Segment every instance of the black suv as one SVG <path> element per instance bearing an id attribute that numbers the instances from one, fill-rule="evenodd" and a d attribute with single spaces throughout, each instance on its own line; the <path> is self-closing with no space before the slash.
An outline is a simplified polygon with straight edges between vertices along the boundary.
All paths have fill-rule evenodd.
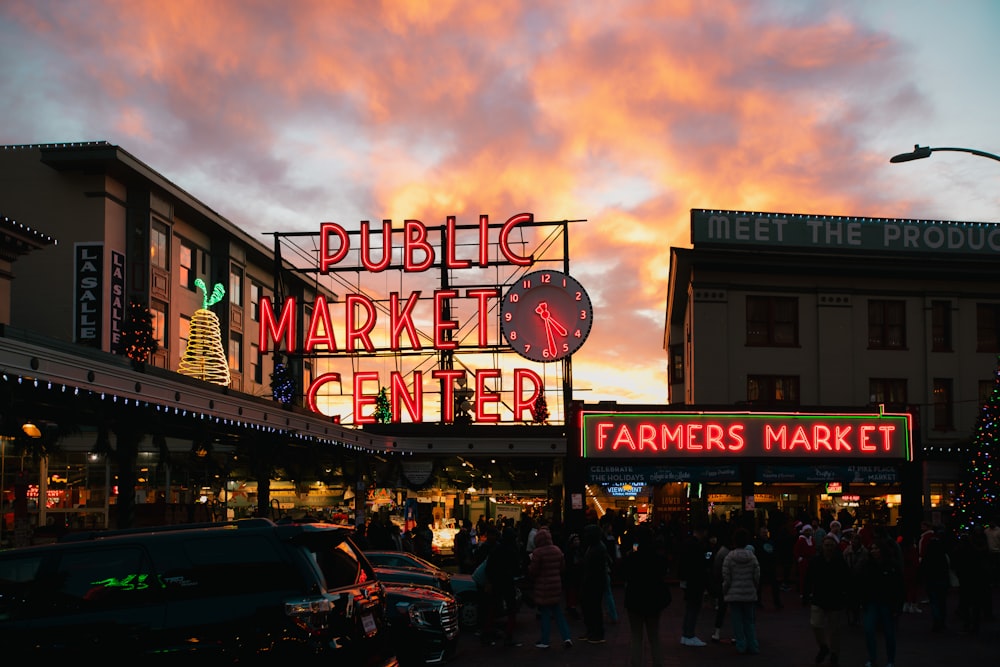
<path id="1" fill-rule="evenodd" d="M 400 664 L 404 667 L 438 664 L 450 661 L 457 653 L 459 629 L 458 614 L 458 604 L 454 596 L 431 586 L 388 582 L 383 581 L 386 595 L 390 637 Z"/>
<path id="2" fill-rule="evenodd" d="M 61 543 L 0 551 L 0 644 L 5 658 L 73 661 L 121 659 L 136 662 L 209 659 L 214 663 L 288 664 L 291 660 L 370 667 L 390 667 L 398 664 L 389 640 L 385 590 L 366 558 L 350 539 L 351 530 L 324 524 L 277 525 L 268 519 L 249 519 L 232 522 L 81 534 Z"/>

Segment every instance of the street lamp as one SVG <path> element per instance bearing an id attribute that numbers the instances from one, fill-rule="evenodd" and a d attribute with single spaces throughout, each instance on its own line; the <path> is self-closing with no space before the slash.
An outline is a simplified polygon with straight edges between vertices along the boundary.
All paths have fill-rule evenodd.
<path id="1" fill-rule="evenodd" d="M 900 163 L 930 157 L 932 152 L 941 151 L 964 152 L 1000 161 L 1000 155 L 974 149 L 955 147 L 931 147 L 915 145 L 913 151 L 896 155 L 890 158 L 890 163 Z"/>

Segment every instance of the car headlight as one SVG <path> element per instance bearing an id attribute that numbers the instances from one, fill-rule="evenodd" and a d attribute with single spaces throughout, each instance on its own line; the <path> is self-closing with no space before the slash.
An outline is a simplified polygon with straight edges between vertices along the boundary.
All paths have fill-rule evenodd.
<path id="1" fill-rule="evenodd" d="M 411 625 L 418 627 L 434 627 L 440 624 L 440 603 L 416 602 L 410 603 L 402 602 L 397 604 L 397 610 L 408 618 Z"/>

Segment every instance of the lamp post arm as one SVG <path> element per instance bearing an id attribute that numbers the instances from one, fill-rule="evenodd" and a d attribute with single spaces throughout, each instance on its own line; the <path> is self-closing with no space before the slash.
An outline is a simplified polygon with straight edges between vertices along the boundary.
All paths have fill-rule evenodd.
<path id="1" fill-rule="evenodd" d="M 929 157 L 934 152 L 941 151 L 964 152 L 998 161 L 1000 161 L 1000 155 L 995 154 L 975 149 L 956 147 L 932 147 L 915 145 L 912 152 L 905 153 L 896 155 L 890 158 L 890 163 L 900 163 Z"/>
<path id="2" fill-rule="evenodd" d="M 928 150 L 933 152 L 940 151 L 944 151 L 963 152 L 995 160 L 1000 162 L 1000 155 L 995 154 L 975 149 L 955 147 L 933 147 Z"/>

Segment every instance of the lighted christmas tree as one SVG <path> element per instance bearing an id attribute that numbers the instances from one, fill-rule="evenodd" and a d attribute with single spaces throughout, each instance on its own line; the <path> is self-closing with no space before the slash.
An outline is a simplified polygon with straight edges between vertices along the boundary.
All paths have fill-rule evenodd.
<path id="1" fill-rule="evenodd" d="M 974 435 L 971 454 L 960 482 L 953 513 L 954 524 L 959 528 L 984 525 L 993 521 L 998 511 L 997 501 L 1000 490 L 1000 483 L 995 466 L 1000 444 L 1000 358 L 998 358 L 998 366 L 994 373 L 994 381 L 992 391 L 981 408 Z"/>
<path id="2" fill-rule="evenodd" d="M 200 278 L 195 280 L 195 285 L 203 291 L 203 307 L 194 313 L 191 320 L 189 336 L 186 347 L 178 368 L 179 373 L 224 386 L 230 385 L 230 374 L 228 362 L 223 344 L 219 319 L 209 308 L 224 298 L 225 290 L 221 283 L 216 283 L 210 296 L 204 283 Z"/>
<path id="3" fill-rule="evenodd" d="M 545 397 L 544 388 L 542 388 L 532 407 L 532 416 L 534 423 L 541 424 L 547 424 L 550 413 L 547 407 L 547 401 Z"/>
<path id="4" fill-rule="evenodd" d="M 286 407 L 290 406 L 294 398 L 295 392 L 295 382 L 287 365 L 276 355 L 274 361 L 274 371 L 270 374 L 272 394 L 273 399 Z"/>
<path id="5" fill-rule="evenodd" d="M 141 369 L 150 358 L 158 349 L 158 342 L 155 337 L 152 324 L 153 318 L 151 311 L 143 304 L 136 302 L 130 302 L 127 314 L 127 320 L 123 328 L 120 339 L 120 350 L 131 359 L 134 367 Z"/>
<path id="6" fill-rule="evenodd" d="M 387 391 L 385 387 L 381 387 L 375 403 L 375 407 L 373 415 L 377 423 L 382 424 L 386 424 L 390 422 L 392 418 L 391 408 L 389 399 L 387 395 Z"/>

